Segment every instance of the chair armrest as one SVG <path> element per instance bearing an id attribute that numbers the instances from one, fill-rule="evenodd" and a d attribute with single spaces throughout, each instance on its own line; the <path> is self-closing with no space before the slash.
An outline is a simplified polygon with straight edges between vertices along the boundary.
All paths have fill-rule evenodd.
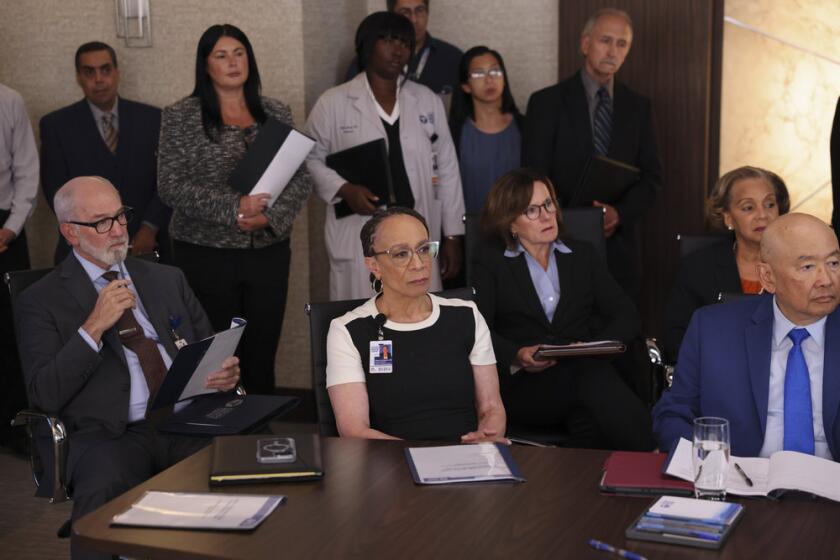
<path id="1" fill-rule="evenodd" d="M 25 426 L 30 440 L 30 462 L 34 481 L 37 488 L 42 484 L 37 474 L 42 471 L 41 459 L 38 450 L 35 434 L 32 428 L 32 424 L 44 421 L 49 426 L 52 443 L 53 463 L 50 468 L 53 482 L 53 491 L 49 502 L 56 503 L 67 501 L 69 497 L 66 486 L 66 475 L 65 471 L 67 452 L 67 432 L 63 423 L 58 418 L 35 409 L 24 409 L 16 414 L 11 423 L 12 427 Z"/>

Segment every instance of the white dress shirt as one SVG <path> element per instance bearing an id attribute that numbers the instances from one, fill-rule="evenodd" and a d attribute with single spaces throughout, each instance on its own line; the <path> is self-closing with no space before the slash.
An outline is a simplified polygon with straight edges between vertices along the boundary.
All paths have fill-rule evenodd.
<path id="1" fill-rule="evenodd" d="M 107 135 L 102 118 L 102 116 L 108 113 L 113 115 L 111 123 L 114 129 L 119 133 L 119 97 L 115 101 L 111 111 L 107 112 L 103 111 L 88 100 L 88 104 L 92 112 L 97 128 L 103 140 L 107 142 Z"/>
<path id="2" fill-rule="evenodd" d="M 0 84 L 0 209 L 10 210 L 10 215 L 0 227 L 8 229 L 19 235 L 23 229 L 25 221 L 33 212 L 39 184 L 39 163 L 38 154 L 30 121 L 21 95 L 12 89 Z"/>
<path id="3" fill-rule="evenodd" d="M 823 424 L 822 395 L 825 346 L 825 317 L 807 326 L 797 325 L 788 320 L 779 308 L 774 297 L 773 306 L 774 315 L 770 370 L 768 409 L 765 436 L 759 456 L 768 457 L 774 452 L 783 450 L 784 440 L 784 389 L 788 355 L 794 344 L 788 335 L 793 328 L 806 328 L 810 335 L 800 344 L 808 369 L 810 382 L 815 450 L 815 455 L 822 458 L 833 459 L 827 443 Z"/>

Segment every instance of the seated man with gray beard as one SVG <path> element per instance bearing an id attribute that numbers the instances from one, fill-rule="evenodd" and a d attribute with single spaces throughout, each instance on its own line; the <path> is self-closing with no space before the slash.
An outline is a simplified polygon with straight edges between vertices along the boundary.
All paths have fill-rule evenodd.
<path id="1" fill-rule="evenodd" d="M 22 293 L 19 300 L 18 333 L 28 396 L 32 405 L 63 420 L 70 438 L 65 477 L 74 500 L 72 516 L 74 520 L 203 447 L 210 439 L 160 433 L 147 417 L 148 409 L 177 351 L 175 340 L 194 342 L 213 334 L 209 321 L 178 268 L 127 257 L 129 236 L 126 229 L 132 210 L 123 206 L 117 189 L 101 177 L 78 177 L 67 182 L 57 193 L 53 202 L 62 234 L 73 250 L 57 268 Z M 240 377 L 237 357 L 228 357 L 220 370 L 210 375 L 206 387 L 222 390 L 234 389 Z M 101 557 L 72 544 L 73 559 Z"/>

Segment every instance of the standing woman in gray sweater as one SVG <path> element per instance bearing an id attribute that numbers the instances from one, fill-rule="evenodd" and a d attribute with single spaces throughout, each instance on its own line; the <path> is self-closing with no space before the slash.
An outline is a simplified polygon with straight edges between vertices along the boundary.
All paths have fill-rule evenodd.
<path id="1" fill-rule="evenodd" d="M 311 181 L 305 166 L 300 168 L 274 204 L 268 206 L 268 195 L 242 195 L 227 184 L 227 179 L 259 132 L 260 126 L 270 117 L 293 126 L 290 109 L 280 101 L 260 96 L 260 78 L 251 44 L 243 32 L 232 24 L 222 24 L 209 27 L 199 40 L 196 59 L 195 88 L 191 95 L 163 110 L 159 150 L 158 185 L 159 195 L 173 210 L 170 232 L 173 241 L 175 262 L 183 271 L 217 331 L 227 328 L 233 316 L 244 317 L 249 323 L 239 347 L 243 384 L 251 393 L 271 393 L 274 389 L 274 360 L 281 330 L 287 292 L 290 258 L 290 235 L 294 219 L 305 203 L 311 190 Z M 178 317 L 169 317 L 173 329 L 177 329 Z"/>

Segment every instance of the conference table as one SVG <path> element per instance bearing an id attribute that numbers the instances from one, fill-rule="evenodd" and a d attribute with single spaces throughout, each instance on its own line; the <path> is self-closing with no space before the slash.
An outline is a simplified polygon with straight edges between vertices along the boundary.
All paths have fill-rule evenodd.
<path id="1" fill-rule="evenodd" d="M 796 496 L 775 501 L 767 499 L 734 499 L 745 504 L 745 514 L 724 546 L 718 551 L 625 539 L 624 530 L 653 501 L 653 497 L 629 497 L 601 494 L 597 487 L 608 451 L 514 446 L 511 453 L 527 479 L 525 483 L 501 482 L 430 486 L 414 485 L 403 453 L 407 442 L 322 438 L 325 478 L 314 482 L 231 486 L 209 490 L 213 492 L 287 495 L 288 499 L 251 533 L 115 527 L 109 525 L 112 516 L 127 509 L 145 490 L 207 492 L 211 453 L 207 447 L 75 522 L 73 539 L 89 548 L 131 557 L 211 559 L 410 558 L 506 558 L 520 560 L 539 558 L 610 558 L 609 554 L 589 548 L 588 540 L 592 538 L 638 553 L 650 559 L 757 558 L 840 558 L 840 504 Z"/>

